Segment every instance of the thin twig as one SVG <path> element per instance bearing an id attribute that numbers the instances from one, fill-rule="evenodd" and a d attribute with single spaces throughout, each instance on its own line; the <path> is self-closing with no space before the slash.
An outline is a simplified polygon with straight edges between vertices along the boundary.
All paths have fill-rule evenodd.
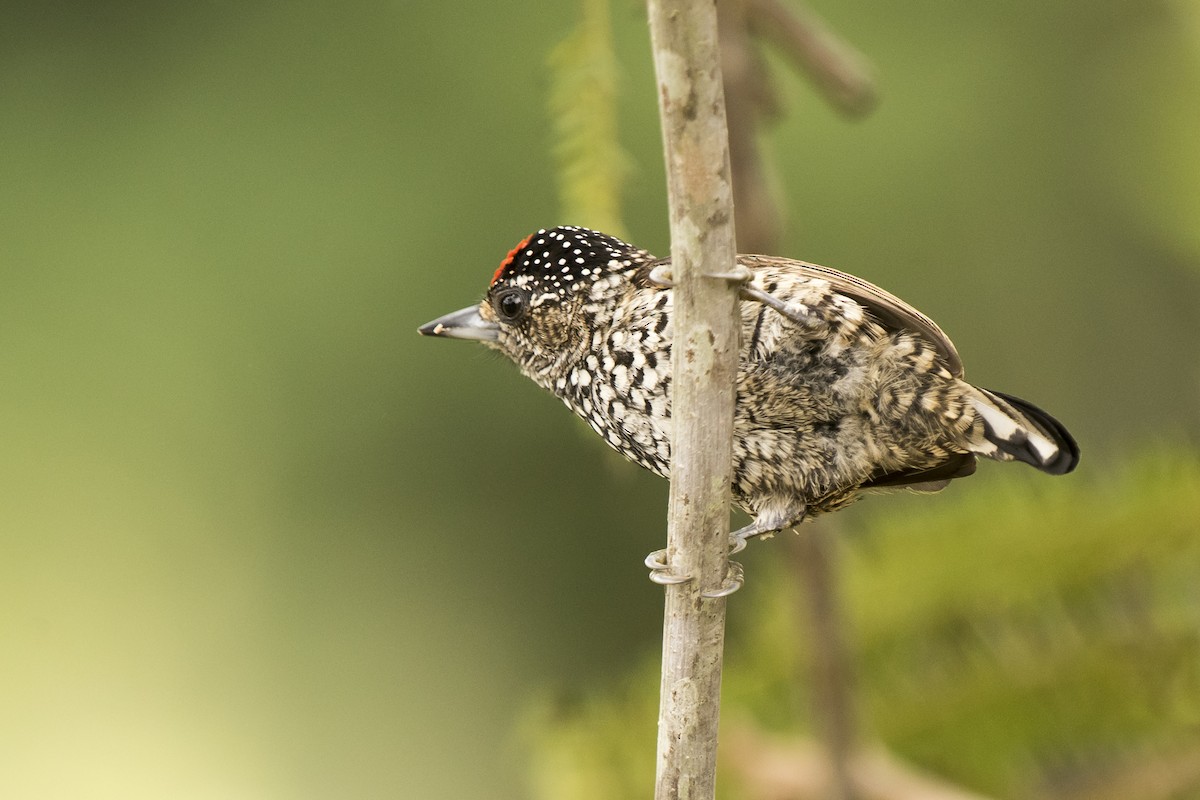
<path id="1" fill-rule="evenodd" d="M 731 272 L 736 260 L 728 146 L 714 5 L 686 0 L 650 0 L 649 15 L 668 181 L 674 295 L 672 365 L 672 466 L 667 558 L 675 573 L 692 579 L 667 586 L 655 800 L 710 800 L 714 797 L 721 672 L 724 640 L 725 599 L 704 596 L 720 589 L 727 576 L 734 395 L 739 343 L 737 286 L 707 275 Z"/>

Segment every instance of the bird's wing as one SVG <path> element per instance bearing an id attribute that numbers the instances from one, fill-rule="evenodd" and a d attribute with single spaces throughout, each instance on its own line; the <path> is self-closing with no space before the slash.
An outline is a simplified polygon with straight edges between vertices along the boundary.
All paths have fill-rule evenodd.
<path id="1" fill-rule="evenodd" d="M 834 269 L 795 260 L 755 255 L 742 255 L 738 259 L 750 269 L 763 268 L 782 269 L 816 279 L 828 281 L 834 290 L 853 299 L 865 308 L 878 323 L 891 330 L 916 332 L 932 344 L 947 368 L 956 377 L 963 377 L 962 361 L 953 343 L 934 321 L 904 301 L 875 285 L 855 276 Z"/>
<path id="2" fill-rule="evenodd" d="M 865 489 L 907 488 L 919 492 L 936 492 L 946 487 L 951 480 L 972 475 L 976 469 L 976 456 L 972 453 L 952 453 L 939 464 L 928 468 L 907 468 L 890 472 L 878 471 L 859 487 Z"/>

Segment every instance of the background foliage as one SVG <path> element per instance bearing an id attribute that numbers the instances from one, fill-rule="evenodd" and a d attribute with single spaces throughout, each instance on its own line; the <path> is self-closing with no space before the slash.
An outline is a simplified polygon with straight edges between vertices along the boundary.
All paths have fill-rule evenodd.
<path id="1" fill-rule="evenodd" d="M 18 797 L 519 797 L 524 765 L 514 723 L 545 686 L 588 687 L 633 669 L 656 650 L 662 603 L 639 562 L 662 538 L 666 485 L 613 457 L 560 407 L 504 364 L 467 346 L 417 340 L 415 325 L 477 299 L 498 259 L 526 233 L 560 218 L 546 56 L 579 23 L 575 5 L 348 1 L 336 4 L 107 2 L 5 5 L 0 48 L 0 795 Z M 1016 492 L 998 467 L 937 498 L 868 500 L 843 523 L 852 531 L 903 516 L 879 538 L 912 572 L 852 554 L 856 627 L 866 660 L 919 658 L 882 634 L 889 613 L 903 629 L 966 602 L 1022 612 L 1050 593 L 1029 553 L 1045 553 L 1055 580 L 1103 595 L 1104 562 L 1178 565 L 1147 580 L 1179 630 L 1195 631 L 1187 600 L 1195 528 L 1158 515 L 1157 481 L 1123 466 L 1149 442 L 1171 441 L 1173 464 L 1191 464 L 1200 422 L 1200 147 L 1200 10 L 1194 0 L 1109 0 L 959 4 L 921 0 L 903 4 L 820 2 L 815 7 L 876 62 L 885 100 L 873 118 L 853 127 L 833 117 L 798 79 L 780 77 L 788 114 L 769 137 L 790 224 L 784 253 L 862 274 L 926 309 L 955 338 L 975 380 L 1043 403 L 1076 431 L 1086 456 L 1078 475 Z M 659 135 L 643 10 L 632 1 L 613 6 L 620 131 L 629 156 L 625 224 L 632 241 L 667 252 Z M 735 600 L 745 635 L 770 622 L 773 544 L 749 553 L 750 587 Z M 931 732 L 904 728 L 872 694 L 871 720 L 917 758 L 982 707 L 953 703 L 958 720 Z M 1080 523 L 1061 511 L 1091 497 L 1093 549 L 1053 551 Z M 985 788 L 1012 785 L 976 760 L 934 765 Z M 1036 521 L 1047 525 L 1015 531 L 1011 546 L 972 527 L 982 519 Z M 985 666 L 961 672 L 936 635 L 930 656 L 956 682 L 987 681 Z M 1032 717 L 1010 704 L 995 747 L 1009 747 Z M 1068 684 L 1095 694 L 1125 684 L 1083 674 Z M 1084 631 L 1085 650 L 1106 647 L 1105 626 Z M 1049 689 L 1030 704 L 1085 705 Z M 1109 493 L 1128 502 L 1108 520 L 1099 496 Z M 1183 706 L 1172 725 L 1195 725 L 1195 706 Z M 1138 720 L 1121 712 L 1110 723 L 1123 734 Z"/>
<path id="2" fill-rule="evenodd" d="M 1200 751 L 1200 578 L 1200 460 L 1150 452 L 1097 484 L 1047 488 L 1036 476 L 1006 475 L 968 497 L 960 496 L 929 512 L 880 517 L 838 532 L 845 541 L 843 598 L 866 740 L 880 740 L 910 763 L 989 796 L 1021 798 L 1193 798 L 1200 795 L 1195 755 Z M 536 798 L 640 798 L 653 768 L 653 748 L 631 746 L 629 731 L 653 730 L 657 714 L 656 658 L 649 652 L 643 666 L 628 677 L 575 697 L 564 695 L 545 702 L 535 727 Z M 785 562 L 759 553 L 753 561 L 765 574 L 748 591 L 747 602 L 733 606 L 722 719 L 726 733 L 755 728 L 779 736 L 813 732 L 809 640 L 803 599 Z M 744 787 L 744 765 L 726 757 L 721 767 L 725 798 L 761 798 Z M 1131 535 L 1131 531 L 1152 531 L 1153 537 Z"/>

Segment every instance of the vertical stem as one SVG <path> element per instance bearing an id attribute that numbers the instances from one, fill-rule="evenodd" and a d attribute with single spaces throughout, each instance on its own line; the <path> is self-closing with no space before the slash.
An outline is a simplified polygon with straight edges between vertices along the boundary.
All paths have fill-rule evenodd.
<path id="1" fill-rule="evenodd" d="M 735 258 L 728 145 L 714 3 L 689 0 L 649 0 L 649 15 L 668 180 L 674 286 L 672 378 L 673 459 L 668 534 L 669 561 L 677 573 L 693 579 L 667 587 L 655 800 L 712 800 L 715 790 L 716 754 L 726 601 L 702 596 L 720 587 L 727 573 L 733 415 L 740 329 L 736 285 L 706 275 L 733 270 Z"/>

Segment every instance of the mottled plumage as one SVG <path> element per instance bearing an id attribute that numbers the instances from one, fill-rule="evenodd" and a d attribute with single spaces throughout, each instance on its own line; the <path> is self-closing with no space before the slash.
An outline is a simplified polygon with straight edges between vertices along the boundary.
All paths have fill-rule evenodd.
<path id="1" fill-rule="evenodd" d="M 1023 401 L 965 383 L 961 361 L 952 343 L 932 321 L 902 301 L 865 281 L 834 270 L 782 258 L 743 254 L 737 260 L 755 274 L 751 286 L 787 304 L 782 311 L 748 299 L 741 302 L 742 331 L 734 430 L 733 499 L 756 519 L 742 534 L 748 536 L 779 530 L 812 515 L 842 508 L 867 490 L 904 487 L 933 492 L 974 471 L 976 455 L 1003 461 L 1019 459 L 1053 475 L 1071 471 L 1078 460 L 1078 449 L 1066 430 L 1053 418 Z M 670 399 L 673 292 L 651 280 L 651 270 L 666 262 L 612 237 L 582 228 L 563 227 L 536 232 L 513 249 L 497 270 L 483 302 L 422 326 L 421 333 L 481 340 L 510 357 L 527 376 L 556 395 L 621 454 L 660 475 L 669 476 L 671 431 Z"/>

